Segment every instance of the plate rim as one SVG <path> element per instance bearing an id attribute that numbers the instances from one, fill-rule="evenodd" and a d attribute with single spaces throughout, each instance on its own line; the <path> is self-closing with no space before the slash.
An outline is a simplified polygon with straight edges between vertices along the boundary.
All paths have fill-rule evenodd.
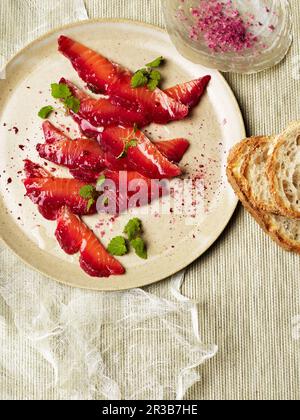
<path id="1" fill-rule="evenodd" d="M 27 267 L 52 280 L 60 284 L 70 287 L 84 290 L 105 291 L 109 292 L 118 291 L 124 291 L 140 287 L 145 287 L 163 281 L 187 268 L 205 254 L 221 236 L 227 227 L 235 212 L 239 201 L 237 197 L 234 197 L 234 202 L 230 213 L 223 228 L 219 230 L 207 244 L 204 249 L 197 257 L 192 259 L 166 277 L 144 284 L 142 281 L 133 287 L 122 287 L 114 288 L 104 287 L 100 289 L 89 286 L 83 286 L 71 284 L 52 275 L 35 266 L 25 259 L 2 235 L 4 229 L 0 228 L 0 239 L 3 244 L 14 253 L 14 255 L 22 261 Z M 93 19 L 86 19 L 74 22 L 61 26 L 55 28 L 38 37 L 26 45 L 9 59 L 3 67 L 4 72 L 7 67 L 25 53 L 32 47 L 59 31 L 87 24 L 101 23 L 122 24 L 131 24 L 142 27 L 151 28 L 168 36 L 172 44 L 171 38 L 166 30 L 156 25 L 132 19 L 120 18 L 97 18 Z M 240 127 L 244 137 L 246 137 L 246 127 L 244 117 L 238 101 L 233 91 L 224 76 L 219 70 L 212 69 L 217 72 L 224 85 L 235 109 L 238 120 L 239 118 Z M 1 193 L 0 198 L 2 207 L 6 207 Z M 192 61 L 188 59 L 185 60 L 190 61 Z"/>

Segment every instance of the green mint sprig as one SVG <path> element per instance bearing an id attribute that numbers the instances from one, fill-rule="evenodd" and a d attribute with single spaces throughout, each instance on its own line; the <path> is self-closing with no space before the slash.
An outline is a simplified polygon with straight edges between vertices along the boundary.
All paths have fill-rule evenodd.
<path id="1" fill-rule="evenodd" d="M 95 187 L 92 185 L 86 185 L 82 187 L 79 192 L 80 196 L 84 199 L 87 200 L 87 212 L 89 212 L 91 208 L 94 204 L 96 201 L 98 197 L 98 194 Z"/>
<path id="2" fill-rule="evenodd" d="M 129 221 L 125 227 L 123 233 L 127 236 L 128 242 L 126 239 L 122 236 L 118 236 L 112 239 L 108 247 L 109 253 L 115 256 L 123 256 L 129 252 L 129 248 L 128 241 L 130 242 L 129 243 L 134 250 L 137 256 L 143 259 L 147 259 L 148 257 L 146 244 L 144 240 L 141 236 L 142 232 L 142 224 L 141 220 L 137 218 L 134 218 Z"/>
<path id="3" fill-rule="evenodd" d="M 126 157 L 130 148 L 135 147 L 138 145 L 138 140 L 135 138 L 134 137 L 137 133 L 139 129 L 138 128 L 137 124 L 134 124 L 133 130 L 132 131 L 129 135 L 128 137 L 123 139 L 124 143 L 124 147 L 122 151 L 118 157 L 116 158 L 118 159 L 122 159 Z"/>
<path id="4" fill-rule="evenodd" d="M 124 235 L 125 233 L 128 237 L 129 241 L 133 240 L 135 238 L 141 233 L 142 229 L 142 224 L 141 220 L 137 218 L 132 218 L 127 224 L 124 229 Z"/>
<path id="5" fill-rule="evenodd" d="M 114 256 L 123 256 L 127 254 L 128 252 L 128 248 L 127 243 L 125 238 L 121 236 L 119 236 L 114 238 L 110 241 L 110 242 L 107 248 L 109 253 Z"/>
<path id="6" fill-rule="evenodd" d="M 78 113 L 80 109 L 80 100 L 73 95 L 70 89 L 67 85 L 63 83 L 58 84 L 54 82 L 51 86 L 51 94 L 54 99 L 59 99 L 63 101 L 65 108 L 69 111 L 73 111 L 74 113 Z M 51 114 L 55 110 L 53 106 L 45 106 L 39 111 L 38 116 L 43 119 L 47 119 Z"/>
<path id="7" fill-rule="evenodd" d="M 154 91 L 159 85 L 162 78 L 161 73 L 155 69 L 161 66 L 165 60 L 164 57 L 161 56 L 146 65 L 146 68 L 142 68 L 135 72 L 131 80 L 131 88 L 135 88 L 147 86 L 150 91 Z"/>
<path id="8" fill-rule="evenodd" d="M 145 242 L 141 237 L 137 237 L 130 242 L 131 246 L 133 247 L 136 253 L 136 255 L 143 259 L 147 259 L 148 257 L 147 250 Z"/>
<path id="9" fill-rule="evenodd" d="M 46 106 L 42 108 L 41 109 L 38 114 L 39 117 L 43 119 L 47 119 L 51 114 L 54 110 L 55 109 L 51 106 Z"/>
<path id="10" fill-rule="evenodd" d="M 62 100 L 67 110 L 72 111 L 75 113 L 78 113 L 80 108 L 80 100 L 73 95 L 71 90 L 70 89 L 66 84 L 62 83 L 56 84 L 58 83 L 55 83 L 51 84 L 51 93 L 53 98 Z"/>

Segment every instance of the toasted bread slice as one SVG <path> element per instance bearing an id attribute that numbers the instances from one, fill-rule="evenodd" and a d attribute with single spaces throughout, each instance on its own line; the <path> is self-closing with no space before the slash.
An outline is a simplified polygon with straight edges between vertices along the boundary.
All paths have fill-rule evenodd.
<path id="1" fill-rule="evenodd" d="M 264 223 L 266 224 L 268 231 L 270 235 L 280 246 L 289 251 L 295 252 L 300 254 L 300 219 L 292 219 L 281 216 L 268 213 L 263 214 L 264 219 Z"/>
<path id="2" fill-rule="evenodd" d="M 267 172 L 269 179 L 271 192 L 282 214 L 288 217 L 300 219 L 300 120 L 299 122 L 293 123 L 278 137 L 272 153 L 269 157 L 267 165 Z"/>
<path id="3" fill-rule="evenodd" d="M 242 177 L 245 184 L 248 199 L 254 207 L 262 211 L 276 214 L 284 216 L 285 214 L 279 209 L 275 200 L 270 190 L 269 181 L 266 170 L 267 170 L 267 164 L 270 152 L 272 151 L 273 145 L 276 140 L 276 137 L 255 137 L 250 140 L 251 144 L 251 148 L 244 159 L 244 163 L 242 167 Z"/>
<path id="4" fill-rule="evenodd" d="M 262 137 L 254 137 L 252 138 L 246 139 L 234 147 L 231 151 L 228 158 L 227 173 L 228 179 L 237 195 L 246 209 L 255 219 L 266 233 L 279 245 L 286 250 L 295 252 L 300 254 L 300 221 L 291 219 L 270 213 L 265 212 L 256 207 L 253 202 L 248 199 L 247 192 L 248 190 L 247 185 L 248 183 L 242 172 L 249 153 L 253 150 L 253 145 L 258 141 L 262 141 Z"/>
<path id="5" fill-rule="evenodd" d="M 246 209 L 255 219 L 264 230 L 268 233 L 267 226 L 264 221 L 263 214 L 258 208 L 251 203 L 248 197 L 249 185 L 247 179 L 243 176 L 245 162 L 248 156 L 253 149 L 255 143 L 263 138 L 261 137 L 252 137 L 244 140 L 232 148 L 229 154 L 228 158 L 227 171 L 227 175 L 228 179 L 236 194 Z"/>

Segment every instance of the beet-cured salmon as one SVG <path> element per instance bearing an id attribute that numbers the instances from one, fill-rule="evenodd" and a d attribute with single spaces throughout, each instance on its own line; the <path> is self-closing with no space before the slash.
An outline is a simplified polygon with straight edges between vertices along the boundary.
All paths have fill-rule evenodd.
<path id="1" fill-rule="evenodd" d="M 62 165 L 70 169 L 82 168 L 100 172 L 99 171 L 106 168 L 106 159 L 105 154 L 95 140 L 87 139 L 80 139 L 72 140 L 67 136 L 65 135 L 48 121 L 43 123 L 43 127 L 46 143 L 37 145 L 37 150 L 40 156 L 40 157 L 59 165 Z"/>
<path id="2" fill-rule="evenodd" d="M 154 143 L 158 150 L 170 161 L 175 163 L 179 163 L 182 159 L 190 144 L 188 140 L 183 138 L 177 138 L 179 139 L 163 140 L 155 140 Z M 99 128 L 94 126 L 83 118 L 77 114 L 70 112 L 74 120 L 78 125 L 82 133 L 87 137 L 97 139 L 101 138 L 101 134 L 104 130 L 99 130 Z M 119 166 L 118 170 L 124 169 L 119 161 Z M 112 169 L 117 169 L 116 167 Z"/>
<path id="3" fill-rule="evenodd" d="M 99 137 L 100 144 L 103 149 L 111 153 L 114 157 L 130 166 L 131 170 L 137 171 L 148 178 L 155 179 L 171 178 L 180 176 L 182 172 L 178 166 L 168 160 L 148 138 L 139 130 L 135 130 L 132 128 L 112 127 L 104 130 L 103 132 Z"/>
<path id="4" fill-rule="evenodd" d="M 68 207 L 64 207 L 60 210 L 57 222 L 57 227 L 55 235 L 62 249 L 68 254 L 73 255 L 80 252 L 80 266 L 87 274 L 93 277 L 108 277 L 112 275 L 121 275 L 125 273 L 125 269 L 123 267 L 114 257 L 109 254 L 96 236 L 80 219 L 80 218 L 73 214 Z"/>
<path id="5" fill-rule="evenodd" d="M 119 65 L 111 62 L 106 58 L 81 44 L 65 36 L 61 36 L 58 41 L 59 47 L 59 51 L 67 57 L 71 62 L 74 68 L 85 82 L 96 87 L 101 92 L 106 94 L 119 105 L 123 105 L 130 109 L 141 110 L 145 118 L 150 121 L 163 124 L 173 121 L 180 120 L 186 117 L 188 113 L 188 107 L 170 97 L 158 88 L 152 91 L 146 87 L 132 88 L 131 83 L 132 74 L 127 70 L 122 69 Z"/>
<path id="6" fill-rule="evenodd" d="M 207 76 L 185 83 L 177 85 L 164 91 L 167 95 L 187 106 L 191 108 L 195 107 L 199 102 L 205 91 L 207 86 L 211 80 L 211 76 Z"/>
<path id="7" fill-rule="evenodd" d="M 25 163 L 25 168 L 26 178 L 23 182 L 26 190 L 26 195 L 30 198 L 32 202 L 38 206 L 39 210 L 44 217 L 49 220 L 55 220 L 58 212 L 61 207 L 65 205 L 69 206 L 74 213 L 80 215 L 90 215 L 96 213 L 96 206 L 94 202 L 91 206 L 88 206 L 88 201 L 81 196 L 80 193 L 81 188 L 85 186 L 86 183 L 76 179 L 70 179 L 56 178 L 52 176 L 42 168 L 28 160 Z"/>
<path id="8" fill-rule="evenodd" d="M 140 127 L 147 126 L 151 121 L 145 117 L 141 110 L 137 111 L 133 109 L 129 109 L 114 103 L 108 99 L 102 98 L 96 99 L 91 97 L 81 90 L 71 82 L 63 78 L 60 81 L 61 84 L 66 84 L 69 88 L 74 96 L 80 100 L 80 108 L 78 114 L 80 116 L 96 127 L 104 127 L 120 125 L 125 126 L 132 126 L 136 124 Z"/>
<path id="9" fill-rule="evenodd" d="M 168 160 L 175 163 L 179 163 L 182 159 L 188 149 L 190 145 L 189 141 L 183 138 L 177 138 L 179 139 L 167 140 L 157 141 L 154 143 L 155 145 L 163 155 L 167 157 Z"/>

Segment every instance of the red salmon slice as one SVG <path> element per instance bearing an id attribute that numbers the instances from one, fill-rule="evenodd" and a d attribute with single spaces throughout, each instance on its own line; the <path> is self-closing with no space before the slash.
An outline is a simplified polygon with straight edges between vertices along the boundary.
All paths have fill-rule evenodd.
<path id="1" fill-rule="evenodd" d="M 189 141 L 183 138 L 179 138 L 177 139 L 169 140 L 155 141 L 155 145 L 162 154 L 167 157 L 168 160 L 175 163 L 179 163 L 182 159 L 186 152 L 190 146 L 190 145 Z"/>
<path id="2" fill-rule="evenodd" d="M 161 90 L 157 88 L 153 91 L 151 91 L 146 87 L 132 88 L 131 85 L 132 74 L 126 73 L 120 75 L 118 80 L 114 82 L 114 84 L 110 86 L 107 93 L 116 104 L 135 109 L 139 107 L 151 122 L 159 124 L 166 124 L 172 121 L 178 121 L 183 119 L 188 115 L 189 111 L 188 107 L 168 96 Z"/>
<path id="3" fill-rule="evenodd" d="M 173 140 L 157 141 L 154 143 L 161 153 L 169 160 L 175 163 L 179 163 L 190 145 L 186 139 L 175 139 Z M 71 175 L 75 178 L 83 181 L 87 183 L 96 183 L 100 175 L 100 171 L 95 171 L 80 167 L 69 170 Z M 128 170 L 128 164 L 122 159 L 118 160 L 111 155 L 106 154 L 106 166 L 112 170 L 117 171 L 124 171 Z"/>
<path id="4" fill-rule="evenodd" d="M 201 78 L 185 83 L 177 85 L 164 91 L 167 95 L 175 100 L 180 102 L 190 108 L 192 108 L 199 104 L 200 100 L 205 92 L 207 86 L 211 80 L 211 76 L 206 76 Z"/>
<path id="5" fill-rule="evenodd" d="M 37 147 L 40 157 L 59 165 L 62 165 L 70 169 L 72 174 L 82 175 L 79 179 L 85 179 L 91 177 L 91 172 L 95 172 L 94 176 L 104 169 L 109 168 L 113 170 L 127 170 L 128 166 L 126 161 L 116 159 L 113 155 L 108 152 L 104 152 L 97 141 L 94 139 L 80 139 L 72 140 L 47 120 L 43 125 L 46 142 L 45 144 L 38 144 Z M 99 136 L 99 131 L 95 128 L 94 134 Z"/>
<path id="6" fill-rule="evenodd" d="M 135 171 L 118 171 L 106 170 L 98 173 L 82 169 L 75 169 L 69 171 L 75 178 L 81 180 L 89 184 L 95 184 L 100 177 L 100 176 L 104 175 L 106 180 L 102 186 L 104 194 L 97 203 L 102 206 L 98 208 L 98 212 L 111 214 L 115 216 L 132 208 L 145 206 L 151 203 L 163 195 L 167 195 L 168 191 L 167 187 L 160 185 L 153 180 L 147 178 Z M 110 184 L 107 185 L 110 180 L 114 183 L 112 189 Z M 104 204 L 107 198 L 107 205 Z"/>
<path id="7" fill-rule="evenodd" d="M 170 162 L 144 134 L 140 130 L 136 131 L 132 128 L 113 127 L 105 129 L 99 138 L 102 149 L 109 152 L 116 158 L 120 157 L 129 143 L 133 140 L 137 144 L 128 148 L 126 155 L 118 160 L 123 161 L 128 164 L 129 167 L 147 177 L 153 179 L 173 178 L 181 175 L 182 173 L 178 166 Z"/>
<path id="8" fill-rule="evenodd" d="M 80 192 L 81 188 L 87 184 L 83 182 L 75 179 L 66 179 L 51 177 L 42 177 L 36 178 L 37 173 L 35 172 L 29 175 L 27 171 L 27 178 L 23 181 L 26 191 L 26 195 L 30 198 L 32 202 L 38 206 L 40 211 L 45 218 L 49 220 L 55 220 L 59 209 L 65 205 L 69 206 L 75 214 L 84 215 L 96 214 L 96 206 L 95 202 L 88 210 L 88 200 L 81 197 Z"/>
<path id="9" fill-rule="evenodd" d="M 113 103 L 108 99 L 100 98 L 102 99 L 95 99 L 86 94 L 69 81 L 63 78 L 59 82 L 67 85 L 70 89 L 75 97 L 77 97 L 80 101 L 80 108 L 78 115 L 85 119 L 91 124 L 97 127 L 104 127 L 120 125 L 125 126 L 132 126 L 136 124 L 141 127 L 148 125 L 150 121 L 146 119 L 142 112 L 120 106 Z"/>
<path id="10" fill-rule="evenodd" d="M 56 164 L 64 166 L 70 169 L 73 169 L 79 167 L 89 169 L 94 169 L 99 171 L 105 168 L 105 156 L 98 144 L 94 140 L 80 139 L 75 140 L 67 140 L 61 141 L 51 144 L 37 144 L 37 150 L 41 158 L 43 158 Z"/>
<path id="11" fill-rule="evenodd" d="M 67 140 L 68 138 L 64 133 L 47 120 L 43 123 L 42 127 L 44 135 L 45 141 L 50 144 L 55 142 Z"/>
<path id="12" fill-rule="evenodd" d="M 104 152 L 101 149 L 99 145 L 95 140 L 83 139 L 72 140 L 55 127 L 47 120 L 43 125 L 44 135 L 45 133 L 46 144 L 37 144 L 37 150 L 41 158 L 45 159 L 59 165 L 65 166 L 70 169 L 81 168 L 90 169 L 96 171 L 100 171 L 106 167 L 106 160 Z"/>
<path id="13" fill-rule="evenodd" d="M 86 183 L 87 184 L 95 184 L 99 178 L 101 173 L 102 172 L 95 172 L 95 171 L 82 168 L 75 168 L 69 170 L 70 174 L 76 179 L 80 180 Z"/>
<path id="14" fill-rule="evenodd" d="M 24 171 L 27 179 L 28 178 L 48 178 L 53 176 L 45 169 L 39 165 L 35 163 L 34 163 L 28 159 L 27 159 L 25 160 L 24 161 Z"/>
<path id="15" fill-rule="evenodd" d="M 110 84 L 114 82 L 118 77 L 120 70 L 118 66 L 96 52 L 77 42 L 65 36 L 60 36 L 58 40 L 59 51 L 70 60 L 74 68 L 77 72 L 80 78 L 90 85 L 97 87 L 99 92 L 106 93 Z"/>
<path id="16" fill-rule="evenodd" d="M 111 62 L 106 58 L 77 42 L 65 36 L 61 36 L 58 41 L 59 47 L 59 51 L 69 59 L 81 78 L 87 83 L 94 86 L 100 91 L 108 95 L 118 105 L 124 105 L 130 109 L 141 110 L 144 116 L 147 120 L 161 124 L 167 123 L 171 121 L 181 120 L 187 116 L 189 110 L 186 106 L 170 97 L 158 88 L 152 92 L 146 87 L 132 88 L 131 83 L 132 73 Z"/>
<path id="17" fill-rule="evenodd" d="M 151 121 L 147 120 L 141 111 L 131 110 L 122 106 L 113 104 L 109 99 L 94 99 L 67 79 L 63 78 L 59 82 L 68 85 L 74 96 L 80 100 L 80 108 L 79 115 L 93 125 L 97 127 L 102 126 L 104 127 L 117 125 L 128 126 L 132 126 L 134 123 L 141 127 L 148 125 Z M 185 83 L 177 85 L 164 91 L 168 96 L 185 105 L 191 108 L 195 107 L 200 101 L 212 76 L 205 76 L 205 77 Z"/>
<path id="18" fill-rule="evenodd" d="M 57 227 L 55 235 L 62 249 L 68 254 L 74 255 L 80 251 L 80 266 L 87 274 L 93 277 L 108 277 L 112 275 L 122 275 L 126 272 L 123 267 L 114 257 L 109 254 L 96 236 L 76 215 L 72 213 L 68 207 L 64 207 L 60 210 L 57 222 Z"/>
<path id="19" fill-rule="evenodd" d="M 163 140 L 155 140 L 154 143 L 160 152 L 170 161 L 177 163 L 181 161 L 184 155 L 190 144 L 188 140 L 180 138 L 181 139 Z M 72 113 L 73 119 L 78 125 L 81 131 L 86 137 L 93 138 L 101 142 L 101 134 L 103 130 L 99 131 L 99 129 L 88 122 L 77 114 Z M 127 162 L 123 161 L 117 160 L 111 155 L 107 155 L 107 164 L 108 168 L 116 170 L 120 170 L 133 169 Z M 178 150 L 174 150 L 174 146 L 178 146 Z"/>
<path id="20" fill-rule="evenodd" d="M 94 203 L 88 211 L 88 201 L 80 196 L 80 189 L 87 184 L 83 182 L 75 179 L 51 178 L 29 178 L 23 181 L 26 189 L 26 194 L 31 200 L 35 204 L 44 210 L 43 215 L 50 214 L 46 218 L 49 220 L 55 220 L 56 216 L 55 212 L 59 210 L 64 205 L 68 205 L 75 214 L 82 215 L 90 215 L 96 213 L 96 207 Z"/>

